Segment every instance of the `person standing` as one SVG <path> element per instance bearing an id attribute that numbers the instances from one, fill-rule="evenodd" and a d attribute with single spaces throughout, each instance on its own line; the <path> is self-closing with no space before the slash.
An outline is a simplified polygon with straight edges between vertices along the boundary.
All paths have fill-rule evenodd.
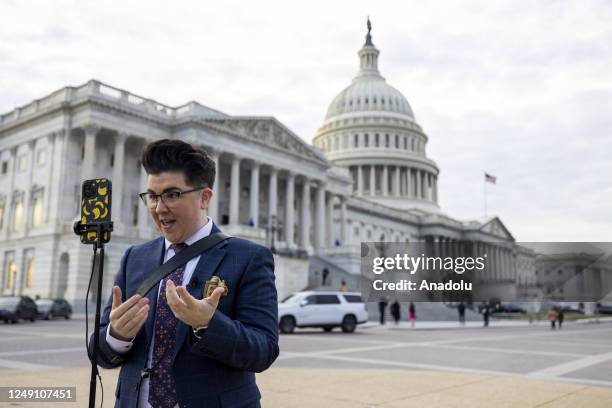
<path id="1" fill-rule="evenodd" d="M 558 323 L 558 328 L 561 330 L 564 319 L 564 312 L 562 307 L 559 307 L 558 310 L 558 315 L 557 319 Z"/>
<path id="2" fill-rule="evenodd" d="M 380 318 L 380 324 L 383 325 L 385 324 L 385 313 L 388 302 L 385 296 L 381 296 L 381 297 L 378 303 Z"/>
<path id="3" fill-rule="evenodd" d="M 465 304 L 462 302 L 461 301 L 457 307 L 459 318 L 459 322 L 461 325 L 465 325 Z"/>
<path id="4" fill-rule="evenodd" d="M 143 152 L 141 162 L 147 174 L 147 191 L 139 194 L 162 236 L 143 244 L 131 246 L 123 255 L 112 292 L 103 314 L 99 334 L 99 347 L 98 364 L 105 368 L 121 367 L 115 394 L 115 407 L 126 408 L 221 407 L 260 407 L 260 392 L 255 381 L 255 373 L 267 370 L 279 355 L 277 293 L 274 281 L 274 259 L 269 249 L 252 242 L 234 237 L 223 240 L 176 269 L 160 281 L 143 297 L 135 291 L 158 267 L 189 246 L 206 237 L 221 232 L 207 213 L 213 191 L 216 170 L 215 162 L 202 150 L 180 140 L 163 139 L 150 143 Z M 225 287 L 217 287 L 211 294 L 204 290 L 214 275 L 222 280 Z M 92 354 L 93 340 L 88 351 Z"/>
<path id="5" fill-rule="evenodd" d="M 391 304 L 390 309 L 391 313 L 394 319 L 395 325 L 399 324 L 399 322 L 401 314 L 400 310 L 401 308 L 400 303 L 396 300 Z"/>
<path id="6" fill-rule="evenodd" d="M 409 319 L 411 323 L 411 327 L 413 327 L 415 326 L 416 316 L 416 310 L 414 302 L 410 302 L 409 309 Z"/>
<path id="7" fill-rule="evenodd" d="M 484 327 L 488 327 L 489 324 L 490 308 L 489 304 L 483 301 L 481 305 L 480 306 L 480 313 L 482 314 L 483 318 Z"/>
<path id="8" fill-rule="evenodd" d="M 549 320 L 551 323 L 551 330 L 557 329 L 556 328 L 556 322 L 558 318 L 558 314 L 557 310 L 553 307 L 551 308 L 550 308 L 547 314 L 547 316 Z"/>

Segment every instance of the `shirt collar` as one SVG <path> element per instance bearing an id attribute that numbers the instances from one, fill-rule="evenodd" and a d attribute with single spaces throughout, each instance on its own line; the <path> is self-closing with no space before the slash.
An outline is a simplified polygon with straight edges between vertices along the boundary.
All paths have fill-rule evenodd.
<path id="1" fill-rule="evenodd" d="M 207 216 L 207 223 L 201 228 L 193 235 L 187 239 L 183 242 L 189 246 L 201 239 L 211 234 L 213 223 L 211 218 Z M 169 240 L 165 239 L 165 250 L 168 250 L 172 244 Z"/>

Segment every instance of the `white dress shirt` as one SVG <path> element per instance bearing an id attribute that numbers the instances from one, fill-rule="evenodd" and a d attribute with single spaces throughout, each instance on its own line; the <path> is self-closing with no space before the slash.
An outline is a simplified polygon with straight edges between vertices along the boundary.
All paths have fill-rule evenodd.
<path id="1" fill-rule="evenodd" d="M 133 344 L 132 342 L 124 341 L 115 338 L 110 335 L 110 323 L 107 328 L 106 341 L 111 349 L 118 353 L 124 353 L 130 350 Z M 207 236 L 211 233 L 213 223 L 209 216 L 207 219 L 207 223 L 191 237 L 184 242 L 188 246 Z M 141 383 L 139 403 L 139 408 L 149 408 L 151 407 L 148 401 L 149 389 L 149 378 L 144 378 Z M 193 257 L 186 265 L 183 276 L 182 286 L 186 286 L 190 281 L 196 266 L 201 256 Z M 174 250 L 169 247 L 173 244 L 166 239 L 165 242 L 165 252 L 164 263 L 171 259 L 175 254 Z M 147 367 L 150 367 L 152 362 L 152 356 L 154 348 L 155 329 L 154 327 L 148 354 Z M 158 297 L 161 287 L 161 280 L 158 291 Z M 155 311 L 153 311 L 153 316 L 155 315 Z"/>

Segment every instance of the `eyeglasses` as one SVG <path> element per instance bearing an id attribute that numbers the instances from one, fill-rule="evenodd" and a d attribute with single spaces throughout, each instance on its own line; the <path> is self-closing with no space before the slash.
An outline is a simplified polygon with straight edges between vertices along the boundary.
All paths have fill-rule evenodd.
<path id="1" fill-rule="evenodd" d="M 156 194 L 151 192 L 143 192 L 138 195 L 148 208 L 155 208 L 157 205 L 160 198 L 166 206 L 171 206 L 177 203 L 181 196 L 188 193 L 197 191 L 207 188 L 205 187 L 199 187 L 191 190 L 183 191 L 172 191 L 164 192 L 160 194 Z"/>

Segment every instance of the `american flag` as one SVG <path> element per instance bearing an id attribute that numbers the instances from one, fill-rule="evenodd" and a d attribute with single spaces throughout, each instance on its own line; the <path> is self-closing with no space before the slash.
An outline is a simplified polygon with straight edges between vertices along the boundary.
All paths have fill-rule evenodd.
<path id="1" fill-rule="evenodd" d="M 496 176 L 491 175 L 487 173 L 485 173 L 485 182 L 489 182 L 495 184 L 496 184 L 496 180 L 497 180 Z"/>

